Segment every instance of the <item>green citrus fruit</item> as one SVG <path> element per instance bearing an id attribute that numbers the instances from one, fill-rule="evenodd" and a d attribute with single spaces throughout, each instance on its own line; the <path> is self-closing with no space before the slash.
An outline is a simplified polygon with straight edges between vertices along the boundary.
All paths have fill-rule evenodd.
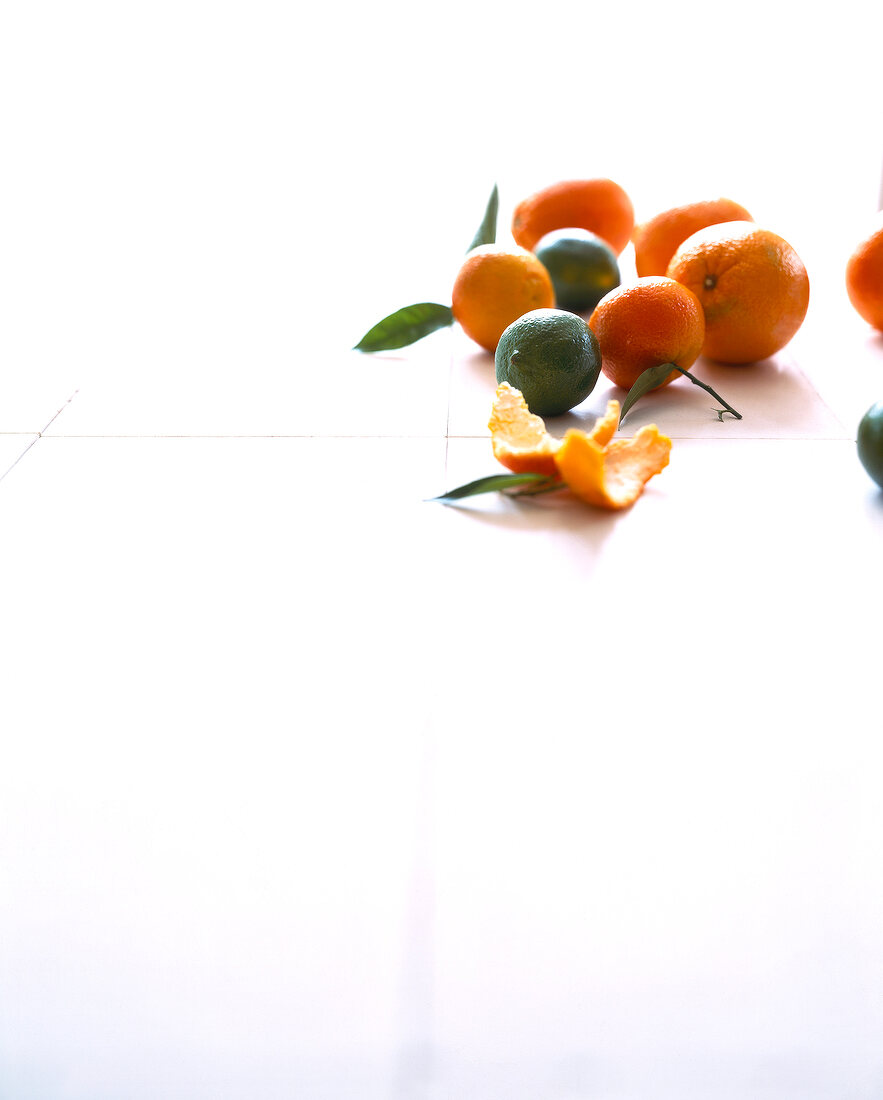
<path id="1" fill-rule="evenodd" d="M 582 402 L 594 390 L 601 368 L 601 355 L 596 337 L 585 321 L 574 313 L 558 309 L 538 309 L 524 314 L 505 329 L 495 350 L 496 383 L 507 382 L 521 392 L 531 411 L 540 416 L 561 415 Z"/>
<path id="2" fill-rule="evenodd" d="M 535 247 L 534 253 L 549 273 L 555 291 L 557 308 L 581 313 L 591 311 L 606 293 L 620 285 L 621 278 L 616 255 L 606 242 L 591 232 L 577 228 L 556 230 L 544 236 Z"/>
<path id="3" fill-rule="evenodd" d="M 883 489 L 883 402 L 878 402 L 865 413 L 859 424 L 857 435 L 857 449 L 859 458 L 867 473 Z"/>

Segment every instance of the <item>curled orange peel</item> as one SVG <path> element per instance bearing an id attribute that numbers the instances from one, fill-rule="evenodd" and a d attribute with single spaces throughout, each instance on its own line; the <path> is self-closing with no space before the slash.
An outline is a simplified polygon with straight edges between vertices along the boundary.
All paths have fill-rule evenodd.
<path id="1" fill-rule="evenodd" d="M 562 439 L 556 439 L 547 432 L 544 421 L 530 411 L 520 391 L 503 382 L 497 389 L 489 424 L 494 455 L 506 467 L 516 473 L 532 472 L 560 478 L 575 495 L 594 506 L 615 510 L 627 508 L 640 496 L 647 482 L 668 465 L 672 441 L 653 425 L 642 427 L 633 438 L 613 440 L 619 422 L 620 404 L 610 399 L 605 413 L 589 432 L 570 428 Z"/>
<path id="2" fill-rule="evenodd" d="M 494 456 L 501 464 L 516 473 L 537 473 L 553 476 L 557 475 L 554 455 L 561 441 L 550 436 L 542 419 L 529 411 L 526 401 L 520 391 L 504 381 L 497 388 L 488 426 L 490 430 Z"/>
<path id="3" fill-rule="evenodd" d="M 672 441 L 660 433 L 655 425 L 648 425 L 640 429 L 633 438 L 614 440 L 604 449 L 579 430 L 569 430 L 555 455 L 560 476 L 574 494 L 589 503 L 599 507 L 616 510 L 628 507 L 640 496 L 647 481 L 668 465 Z"/>
<path id="4" fill-rule="evenodd" d="M 595 423 L 586 437 L 602 448 L 606 447 L 612 439 L 618 427 L 620 416 L 620 403 L 615 400 L 609 400 L 605 413 Z"/>

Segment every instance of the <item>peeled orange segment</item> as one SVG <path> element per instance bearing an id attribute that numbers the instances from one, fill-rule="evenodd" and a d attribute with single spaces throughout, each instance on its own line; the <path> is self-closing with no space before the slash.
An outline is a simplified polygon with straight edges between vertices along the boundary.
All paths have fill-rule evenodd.
<path id="1" fill-rule="evenodd" d="M 668 466 L 672 440 L 660 433 L 654 424 L 641 428 L 633 438 L 613 441 L 605 448 L 584 432 L 573 429 L 567 432 L 555 454 L 555 463 L 562 478 L 573 493 L 585 501 L 599 507 L 616 510 L 630 506 L 641 494 L 647 481 Z"/>
<path id="2" fill-rule="evenodd" d="M 521 392 L 504 381 L 497 388 L 488 426 L 491 432 L 494 457 L 504 466 L 516 473 L 534 472 L 555 476 L 557 472 L 554 455 L 561 442 L 548 434 L 542 418 L 530 412 L 527 404 Z"/>

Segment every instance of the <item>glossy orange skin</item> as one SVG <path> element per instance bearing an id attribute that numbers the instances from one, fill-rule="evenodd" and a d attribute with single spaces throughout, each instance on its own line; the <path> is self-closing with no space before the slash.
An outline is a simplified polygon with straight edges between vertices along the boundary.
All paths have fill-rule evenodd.
<path id="1" fill-rule="evenodd" d="M 688 238 L 677 250 L 668 268 L 668 275 L 693 291 L 701 302 L 705 316 L 706 332 L 703 354 L 720 362 L 744 364 L 768 358 L 785 346 L 797 332 L 805 317 L 809 301 L 809 279 L 804 265 L 794 249 L 781 237 L 750 222 L 738 221 L 709 226 Z"/>
<path id="2" fill-rule="evenodd" d="M 665 275 L 672 257 L 681 243 L 694 233 L 710 225 L 735 220 L 753 221 L 752 215 L 742 206 L 726 197 L 712 200 L 690 203 L 667 210 L 636 226 L 633 233 L 636 269 L 639 276 Z"/>
<path id="3" fill-rule="evenodd" d="M 699 356 L 705 337 L 705 324 L 702 308 L 696 296 L 684 286 L 666 277 L 648 276 L 612 291 L 601 300 L 588 321 L 598 340 L 602 358 L 602 372 L 613 383 L 628 390 L 646 369 L 670 362 L 688 371 Z M 681 375 L 673 370 L 659 386 L 666 385 Z"/>
<path id="4" fill-rule="evenodd" d="M 513 321 L 532 310 L 555 307 L 555 291 L 547 270 L 531 252 L 522 248 L 490 244 L 477 247 L 468 254 L 456 277 L 452 291 L 452 308 L 455 319 L 470 338 L 490 352 L 494 352 L 503 332 Z"/>
<path id="5" fill-rule="evenodd" d="M 565 228 L 581 228 L 593 233 L 605 240 L 618 256 L 630 241 L 634 225 L 634 210 L 630 198 L 620 185 L 607 178 L 562 181 L 542 189 L 520 202 L 515 208 L 511 229 L 513 237 L 520 246 L 532 250 L 546 233 Z"/>
<path id="6" fill-rule="evenodd" d="M 853 306 L 863 319 L 877 329 L 883 331 L 883 213 L 877 217 L 875 228 L 857 247 L 848 260 L 846 271 L 846 287 L 849 298 Z"/>

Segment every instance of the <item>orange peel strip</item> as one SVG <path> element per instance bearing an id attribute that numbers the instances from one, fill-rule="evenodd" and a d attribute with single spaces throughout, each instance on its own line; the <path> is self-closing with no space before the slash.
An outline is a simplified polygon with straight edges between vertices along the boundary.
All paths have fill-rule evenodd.
<path id="1" fill-rule="evenodd" d="M 532 413 L 520 391 L 504 381 L 497 388 L 488 426 L 491 432 L 494 455 L 501 464 L 516 473 L 533 472 L 555 477 L 559 473 L 554 457 L 562 441 L 549 435 L 542 418 Z M 587 436 L 604 448 L 610 442 L 618 427 L 620 412 L 620 403 L 611 399 L 603 416 L 598 419 Z"/>
<path id="2" fill-rule="evenodd" d="M 521 392 L 505 382 L 497 387 L 489 424 L 494 455 L 501 464 L 516 473 L 536 473 L 560 478 L 574 494 L 590 504 L 607 509 L 622 509 L 631 505 L 642 493 L 647 481 L 668 465 L 672 441 L 652 425 L 640 429 L 633 438 L 613 440 L 619 424 L 620 403 L 609 399 L 606 411 L 589 432 L 578 429 L 569 429 L 562 440 L 549 435 L 542 417 L 531 413 Z"/>
<path id="3" fill-rule="evenodd" d="M 588 434 L 588 438 L 603 448 L 609 444 L 618 428 L 620 416 L 620 403 L 615 400 L 609 400 L 604 415 L 598 419 Z"/>
<path id="4" fill-rule="evenodd" d="M 624 509 L 632 504 L 642 493 L 647 482 L 668 465 L 671 447 L 671 439 L 661 434 L 655 425 L 649 425 L 640 429 L 633 438 L 613 441 L 605 448 L 579 430 L 568 430 L 554 458 L 560 474 L 572 492 L 583 500 L 598 507 L 614 510 Z"/>
<path id="5" fill-rule="evenodd" d="M 491 432 L 493 452 L 496 459 L 504 466 L 516 473 L 532 472 L 553 476 L 558 475 L 554 457 L 561 441 L 550 436 L 541 417 L 531 413 L 521 392 L 504 381 L 497 388 L 488 426 Z"/>

